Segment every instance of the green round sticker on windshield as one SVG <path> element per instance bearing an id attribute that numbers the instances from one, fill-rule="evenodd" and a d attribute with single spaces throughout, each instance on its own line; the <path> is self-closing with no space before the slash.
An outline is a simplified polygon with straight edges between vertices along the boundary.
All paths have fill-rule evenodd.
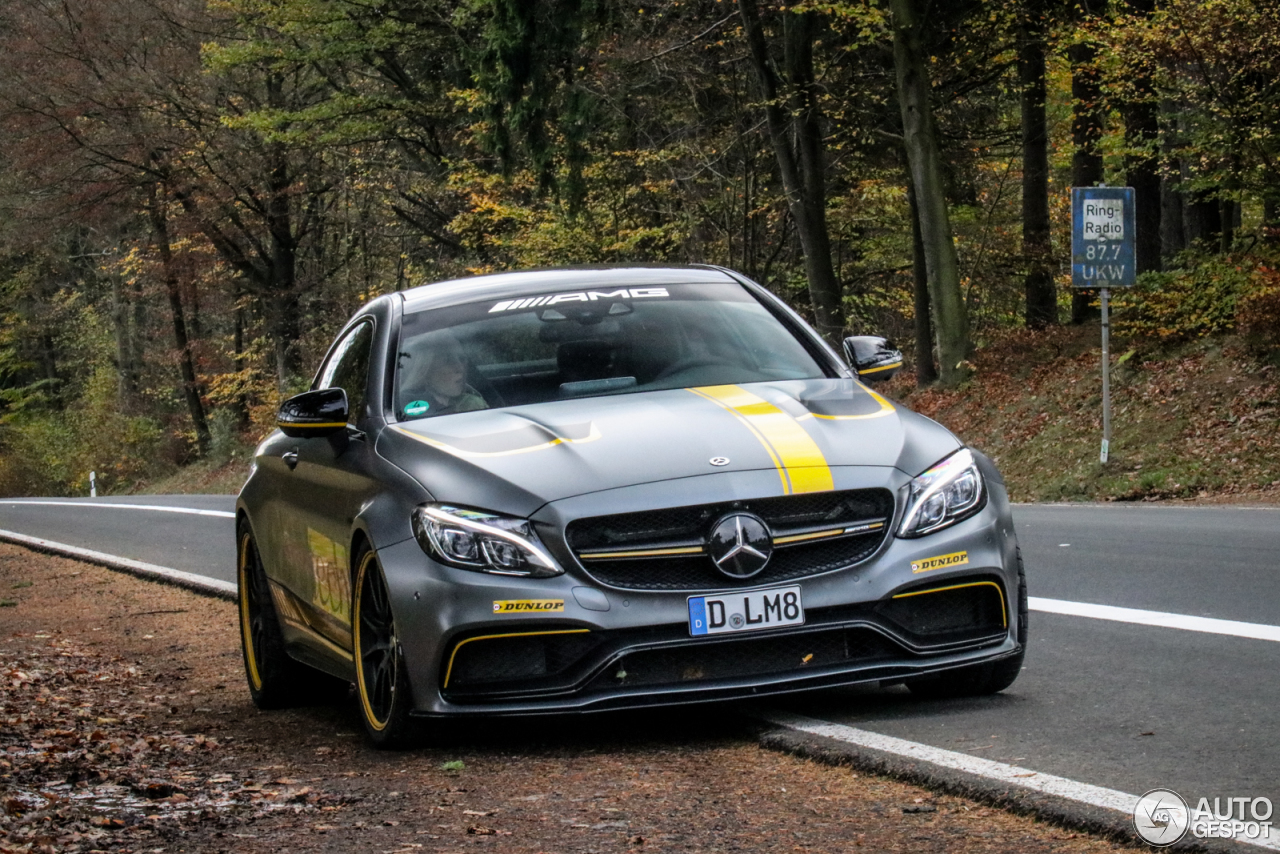
<path id="1" fill-rule="evenodd" d="M 407 404 L 404 408 L 405 414 L 409 416 L 419 416 L 424 414 L 428 411 L 430 404 L 424 400 L 416 400 Z"/>

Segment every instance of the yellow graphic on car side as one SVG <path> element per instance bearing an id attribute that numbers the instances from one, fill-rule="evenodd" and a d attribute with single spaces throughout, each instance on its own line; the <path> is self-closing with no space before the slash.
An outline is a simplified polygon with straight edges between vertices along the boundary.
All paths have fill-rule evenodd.
<path id="1" fill-rule="evenodd" d="M 713 402 L 730 413 L 753 434 L 769 454 L 779 474 L 784 494 L 830 491 L 835 488 L 830 468 L 819 446 L 794 417 L 768 401 L 739 386 L 722 385 L 687 389 L 689 391 Z"/>
<path id="2" fill-rule="evenodd" d="M 315 529 L 308 527 L 306 532 L 312 567 L 314 583 L 311 603 L 323 611 L 343 620 L 349 620 L 350 586 L 348 549 L 344 545 L 329 538 Z"/>
<path id="3" fill-rule="evenodd" d="M 913 573 L 921 573 L 936 569 L 964 565 L 969 563 L 967 550 L 954 553 L 927 558 L 911 562 L 911 569 Z"/>
<path id="4" fill-rule="evenodd" d="M 559 613 L 564 611 L 564 599 L 539 599 L 537 600 L 497 600 L 493 602 L 493 609 L 494 613 L 508 614 L 513 613 L 527 613 L 531 612 L 546 613 L 554 612 Z"/>

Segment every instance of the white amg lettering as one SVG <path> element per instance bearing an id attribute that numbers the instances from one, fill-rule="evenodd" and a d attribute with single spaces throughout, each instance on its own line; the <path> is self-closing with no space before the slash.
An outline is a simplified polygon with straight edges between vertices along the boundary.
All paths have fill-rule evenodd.
<path id="1" fill-rule="evenodd" d="M 574 292 L 506 300 L 496 303 L 488 310 L 492 313 L 570 302 L 593 302 L 603 299 L 633 299 L 670 297 L 666 287 L 649 287 L 647 288 L 623 288 L 608 292 L 591 291 L 587 292 Z"/>

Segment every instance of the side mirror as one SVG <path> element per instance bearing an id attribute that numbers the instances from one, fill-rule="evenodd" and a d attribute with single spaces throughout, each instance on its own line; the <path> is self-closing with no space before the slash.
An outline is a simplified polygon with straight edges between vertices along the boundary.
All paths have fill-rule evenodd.
<path id="1" fill-rule="evenodd" d="M 846 359 L 861 380 L 868 382 L 877 382 L 889 379 L 902 367 L 903 360 L 902 353 L 893 347 L 886 338 L 875 336 L 852 336 L 844 339 L 843 346 Z"/>
<path id="2" fill-rule="evenodd" d="M 346 428 L 348 423 L 349 407 L 346 392 L 338 387 L 305 392 L 285 400 L 278 410 L 277 425 L 287 436 L 295 438 L 307 438 L 328 436 Z"/>

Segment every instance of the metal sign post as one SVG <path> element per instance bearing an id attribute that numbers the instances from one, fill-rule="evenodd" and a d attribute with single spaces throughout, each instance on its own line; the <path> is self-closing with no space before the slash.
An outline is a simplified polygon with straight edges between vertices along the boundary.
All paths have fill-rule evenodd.
<path id="1" fill-rule="evenodd" d="M 1076 288 L 1095 288 L 1100 290 L 1102 329 L 1102 379 L 1103 435 L 1100 460 L 1104 465 L 1108 461 L 1111 436 L 1109 362 L 1109 288 L 1132 286 L 1136 279 L 1136 220 L 1133 188 L 1098 187 L 1072 188 L 1072 286 Z"/>

